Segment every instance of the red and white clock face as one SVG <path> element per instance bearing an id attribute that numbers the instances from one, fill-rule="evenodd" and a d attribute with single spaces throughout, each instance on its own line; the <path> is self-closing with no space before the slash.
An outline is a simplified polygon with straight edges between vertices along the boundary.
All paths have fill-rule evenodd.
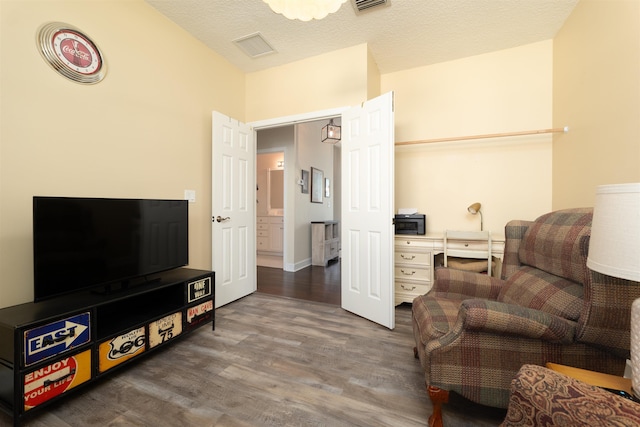
<path id="1" fill-rule="evenodd" d="M 37 43 L 41 54 L 45 61 L 58 73 L 76 82 L 84 84 L 94 84 L 99 82 L 105 77 L 107 67 L 102 53 L 97 45 L 79 29 L 68 24 L 60 22 L 49 22 L 40 27 L 37 36 Z"/>
<path id="2" fill-rule="evenodd" d="M 65 66 L 79 73 L 87 75 L 93 74 L 100 70 L 102 63 L 100 56 L 97 49 L 92 42 L 87 39 L 77 32 L 70 30 L 60 30 L 52 37 L 52 47 L 55 54 Z"/>

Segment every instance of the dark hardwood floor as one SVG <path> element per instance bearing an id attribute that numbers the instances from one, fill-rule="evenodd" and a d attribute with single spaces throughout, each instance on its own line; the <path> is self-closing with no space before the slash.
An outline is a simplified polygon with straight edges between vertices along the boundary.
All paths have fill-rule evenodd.
<path id="1" fill-rule="evenodd" d="M 316 266 L 311 266 L 295 272 L 288 272 L 278 268 L 262 267 L 257 267 L 257 292 L 310 301 L 319 302 L 340 306 L 341 300 L 340 261 L 329 263 L 328 267 Z"/>

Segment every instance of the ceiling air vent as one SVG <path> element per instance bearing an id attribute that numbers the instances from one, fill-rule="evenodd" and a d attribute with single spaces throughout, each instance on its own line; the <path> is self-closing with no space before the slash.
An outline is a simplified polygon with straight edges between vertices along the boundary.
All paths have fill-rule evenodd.
<path id="1" fill-rule="evenodd" d="M 386 6 L 390 4 L 389 0 L 352 0 L 352 3 L 356 11 L 360 13 L 361 12 L 368 11 L 374 8 L 381 6 Z"/>
<path id="2" fill-rule="evenodd" d="M 259 32 L 257 32 L 252 34 L 233 40 L 233 44 L 234 43 L 250 57 L 255 58 L 276 52 L 275 50 Z"/>

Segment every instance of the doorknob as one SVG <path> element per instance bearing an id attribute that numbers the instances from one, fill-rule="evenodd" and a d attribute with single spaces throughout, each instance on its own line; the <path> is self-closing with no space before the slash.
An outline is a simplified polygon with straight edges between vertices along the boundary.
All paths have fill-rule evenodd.
<path id="1" fill-rule="evenodd" d="M 218 222 L 221 222 L 226 221 L 230 219 L 230 217 L 222 217 L 218 215 L 216 218 L 217 223 Z"/>

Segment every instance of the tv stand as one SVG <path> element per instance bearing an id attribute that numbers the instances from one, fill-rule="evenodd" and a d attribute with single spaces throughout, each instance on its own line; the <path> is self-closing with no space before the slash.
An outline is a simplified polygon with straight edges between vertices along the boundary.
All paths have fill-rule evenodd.
<path id="1" fill-rule="evenodd" d="M 123 280 L 119 282 L 115 282 L 106 284 L 101 287 L 91 290 L 92 293 L 99 295 L 109 295 L 114 294 L 125 291 L 131 288 L 142 285 L 146 285 L 152 283 L 161 281 L 161 277 L 150 277 L 150 275 L 146 275 L 142 277 L 135 279 L 129 279 Z"/>
<path id="2" fill-rule="evenodd" d="M 123 286 L 111 293 L 103 294 L 87 291 L 57 298 L 0 309 L 0 410 L 12 416 L 16 427 L 27 416 L 38 411 L 101 378 L 210 322 L 214 329 L 214 295 L 215 277 L 212 271 L 181 268 L 149 276 L 149 280 L 130 286 Z"/>

